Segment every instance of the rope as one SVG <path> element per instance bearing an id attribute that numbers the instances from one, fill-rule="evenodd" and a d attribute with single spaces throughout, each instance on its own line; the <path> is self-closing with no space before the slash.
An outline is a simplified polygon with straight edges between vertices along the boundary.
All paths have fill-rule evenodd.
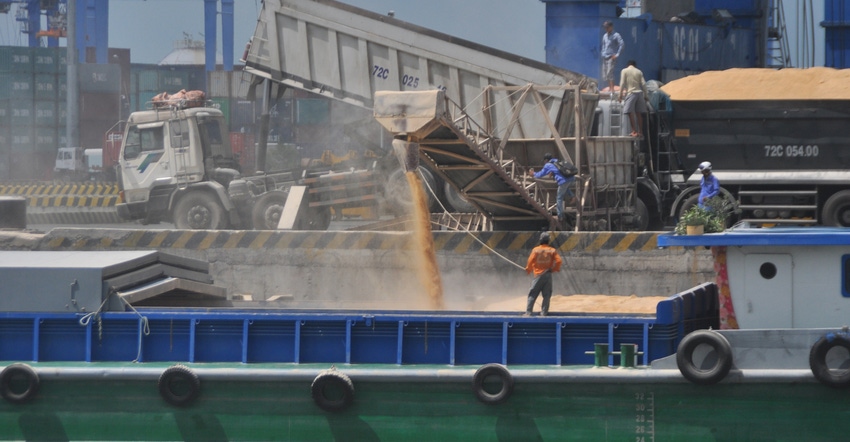
<path id="1" fill-rule="evenodd" d="M 81 317 L 78 322 L 82 326 L 87 327 L 93 319 L 97 320 L 98 326 L 98 339 L 102 341 L 102 323 L 101 312 L 111 296 L 116 293 L 115 292 L 114 288 L 110 288 L 109 292 L 101 304 L 96 311 L 87 314 Z M 148 318 L 143 315 L 134 308 L 127 300 L 122 297 L 118 298 L 132 311 L 139 317 L 143 325 L 143 333 L 139 335 L 137 357 L 131 362 L 137 362 L 141 359 L 142 345 L 142 336 L 148 336 L 150 333 L 149 322 Z"/>
<path id="2" fill-rule="evenodd" d="M 449 216 L 454 221 L 470 236 L 483 247 L 501 259 L 520 269 L 525 270 L 525 267 L 512 261 L 508 258 L 498 253 L 492 248 L 482 241 L 463 225 L 449 212 L 436 195 L 428 182 L 423 178 L 421 180 L 425 185 L 430 193 L 441 207 L 445 215 Z M 421 172 L 416 171 L 422 176 Z"/>

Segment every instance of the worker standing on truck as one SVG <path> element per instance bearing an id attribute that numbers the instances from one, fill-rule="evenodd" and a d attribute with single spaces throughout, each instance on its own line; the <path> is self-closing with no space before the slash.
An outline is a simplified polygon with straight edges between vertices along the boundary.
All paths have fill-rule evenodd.
<path id="1" fill-rule="evenodd" d="M 699 208 L 705 208 L 705 204 L 709 199 L 718 195 L 720 190 L 719 180 L 712 174 L 712 166 L 710 162 L 704 161 L 698 165 L 697 172 L 702 173 L 702 178 L 700 184 L 701 189 L 698 201 Z"/>
<path id="2" fill-rule="evenodd" d="M 550 240 L 550 236 L 549 232 L 543 232 L 540 237 L 539 241 L 539 245 L 534 248 L 529 256 L 526 267 L 527 274 L 533 274 L 533 278 L 531 288 L 528 294 L 526 311 L 524 316 L 530 316 L 537 298 L 542 292 L 542 301 L 541 316 L 547 316 L 553 287 L 552 278 L 552 273 L 560 271 L 562 260 L 555 248 L 549 245 Z"/>
<path id="3" fill-rule="evenodd" d="M 559 169 L 557 165 L 558 159 L 553 157 L 549 152 L 544 155 L 545 164 L 539 172 L 535 173 L 533 168 L 529 169 L 529 173 L 536 179 L 541 179 L 551 174 L 558 185 L 556 196 L 556 207 L 559 220 L 562 221 L 565 219 L 565 201 L 569 204 L 575 204 L 575 197 L 571 189 L 575 180 L 575 176 L 565 176 Z M 569 196 L 569 200 L 567 201 L 567 196 Z"/>
<path id="4" fill-rule="evenodd" d="M 632 128 L 631 136 L 640 138 L 642 135 L 643 113 L 648 112 L 645 101 L 647 96 L 646 89 L 646 83 L 642 72 L 637 68 L 635 60 L 629 60 L 627 68 L 623 69 L 621 72 L 619 100 L 622 101 L 625 94 L 625 102 L 623 108 L 623 112 L 628 114 L 630 123 Z"/>
<path id="5" fill-rule="evenodd" d="M 602 71 L 603 79 L 608 83 L 610 96 L 613 100 L 614 94 L 614 71 L 617 59 L 620 55 L 624 46 L 624 42 L 620 34 L 614 31 L 614 27 L 612 21 L 606 21 L 602 24 L 605 31 L 602 38 L 601 52 L 602 62 Z"/>

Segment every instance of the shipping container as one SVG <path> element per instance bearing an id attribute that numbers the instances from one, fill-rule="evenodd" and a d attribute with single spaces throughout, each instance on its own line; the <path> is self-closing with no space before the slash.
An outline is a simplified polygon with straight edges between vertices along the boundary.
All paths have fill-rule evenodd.
<path id="1" fill-rule="evenodd" d="M 209 77 L 207 95 L 211 98 L 230 98 L 230 92 L 231 72 L 225 71 L 214 71 L 209 73 Z"/>
<path id="2" fill-rule="evenodd" d="M 34 96 L 34 78 L 31 72 L 13 72 L 8 75 L 7 82 L 4 87 L 8 88 L 8 98 L 15 99 L 32 100 Z M 0 85 L 1 89 L 4 85 Z"/>
<path id="3" fill-rule="evenodd" d="M 67 124 L 67 103 L 65 100 L 57 101 L 56 111 L 57 119 L 57 124 L 64 132 L 64 129 Z"/>
<path id="4" fill-rule="evenodd" d="M 114 118 L 109 118 L 107 119 L 80 119 L 79 136 L 79 141 L 81 147 L 88 148 L 103 148 L 104 134 L 111 129 L 116 122 Z"/>
<path id="5" fill-rule="evenodd" d="M 34 136 L 34 126 L 28 124 L 26 125 L 20 124 L 11 126 L 10 130 L 11 144 L 10 142 L 11 152 L 30 152 L 34 150 L 35 139 Z"/>
<path id="6" fill-rule="evenodd" d="M 231 97 L 235 99 L 246 100 L 251 82 L 254 76 L 248 73 L 241 71 L 233 71 L 231 78 Z"/>
<path id="7" fill-rule="evenodd" d="M 170 94 L 175 93 L 183 89 L 189 89 L 189 72 L 182 70 L 163 68 L 158 73 L 159 80 L 158 85 L 159 90 L 167 92 Z"/>
<path id="8" fill-rule="evenodd" d="M 37 74 L 57 74 L 58 55 L 60 51 L 65 51 L 64 48 L 38 47 L 32 48 L 33 68 L 33 72 Z"/>
<path id="9" fill-rule="evenodd" d="M 32 100 L 16 99 L 10 101 L 9 113 L 10 115 L 10 123 L 13 127 L 18 126 L 33 126 L 35 117 L 34 107 L 34 103 Z"/>
<path id="10" fill-rule="evenodd" d="M 57 74 L 56 84 L 57 96 L 58 101 L 67 100 L 67 74 L 63 73 L 59 73 L 61 74 Z"/>
<path id="11" fill-rule="evenodd" d="M 230 111 L 230 99 L 226 98 L 214 97 L 209 99 L 210 104 L 208 105 L 211 107 L 222 111 L 225 120 L 229 125 L 231 112 Z"/>
<path id="12" fill-rule="evenodd" d="M 131 68 L 131 93 L 144 92 L 150 92 L 152 91 L 159 92 L 159 72 L 154 68 Z"/>
<path id="13" fill-rule="evenodd" d="M 36 152 L 56 152 L 59 146 L 58 141 L 58 129 L 54 126 L 52 127 L 38 127 L 34 128 L 34 146 L 33 150 Z"/>
<path id="14" fill-rule="evenodd" d="M 0 71 L 5 72 L 21 72 L 31 75 L 33 71 L 33 57 L 32 48 L 17 46 L 0 46 Z"/>
<path id="15" fill-rule="evenodd" d="M 80 64 L 78 68 L 79 89 L 81 93 L 87 92 L 102 93 L 120 93 L 121 83 L 121 73 L 119 65 L 109 64 Z"/>
<path id="16" fill-rule="evenodd" d="M 58 93 L 57 82 L 57 75 L 52 73 L 39 73 L 34 76 L 34 98 L 37 100 L 51 100 L 56 101 Z"/>
<path id="17" fill-rule="evenodd" d="M 37 126 L 42 127 L 50 127 L 55 129 L 58 125 L 57 102 L 53 100 L 49 100 L 43 101 L 39 100 L 34 103 L 34 121 Z"/>
<path id="18" fill-rule="evenodd" d="M 147 110 L 147 103 L 151 102 L 154 96 L 158 95 L 158 92 L 152 91 L 141 91 L 137 93 L 130 96 L 130 111 L 133 112 L 138 111 Z"/>
<path id="19" fill-rule="evenodd" d="M 236 100 L 232 102 L 231 109 L 231 130 L 238 133 L 243 128 L 249 128 L 253 126 L 257 120 L 258 115 L 256 102 L 245 100 Z"/>
<path id="20" fill-rule="evenodd" d="M 0 130 L 7 130 L 11 124 L 11 118 L 10 108 L 11 104 L 10 100 L 6 99 L 0 99 Z"/>
<path id="21" fill-rule="evenodd" d="M 108 93 L 80 92 L 79 110 L 80 120 L 86 119 L 91 120 L 110 119 L 116 122 L 120 109 L 120 95 L 116 93 Z"/>

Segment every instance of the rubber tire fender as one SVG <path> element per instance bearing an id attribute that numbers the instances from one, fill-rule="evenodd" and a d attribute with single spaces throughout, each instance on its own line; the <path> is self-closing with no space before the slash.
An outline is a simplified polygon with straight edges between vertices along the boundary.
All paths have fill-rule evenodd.
<path id="1" fill-rule="evenodd" d="M 831 349 L 838 347 L 845 348 L 850 354 L 850 336 L 834 334 L 830 333 L 822 337 L 817 341 L 813 345 L 810 351 L 809 360 L 810 367 L 813 374 L 817 380 L 826 385 L 836 388 L 845 388 L 850 386 L 850 369 L 832 370 L 828 367 L 826 360 L 828 354 Z"/>
<path id="2" fill-rule="evenodd" d="M 26 364 L 20 363 L 14 363 L 5 367 L 0 374 L 0 395 L 7 401 L 18 404 L 26 403 L 34 397 L 39 390 L 40 380 L 38 375 L 33 368 Z M 22 392 L 13 391 L 12 382 L 17 378 L 23 378 L 26 383 L 26 387 Z"/>
<path id="3" fill-rule="evenodd" d="M 472 380 L 473 391 L 478 400 L 486 404 L 495 405 L 505 402 L 511 395 L 513 390 L 514 382 L 513 378 L 508 369 L 500 364 L 492 363 L 481 366 L 474 374 Z M 502 388 L 497 393 L 491 393 L 485 390 L 484 386 L 486 379 L 494 376 L 497 377 L 502 384 Z"/>
<path id="4" fill-rule="evenodd" d="M 715 384 L 725 378 L 731 369 L 733 360 L 731 346 L 724 336 L 714 331 L 708 330 L 697 330 L 685 336 L 679 345 L 676 354 L 677 365 L 683 376 L 694 384 L 703 385 L 710 385 Z M 695 350 L 701 345 L 707 345 L 713 348 L 717 358 L 713 366 L 706 370 L 695 366 L 693 359 Z"/>
<path id="5" fill-rule="evenodd" d="M 311 384 L 311 396 L 318 407 L 327 412 L 342 412 L 353 404 L 355 392 L 353 383 L 348 376 L 334 369 L 331 369 L 320 372 Z M 341 397 L 328 397 L 325 388 L 330 388 L 342 392 Z"/>
<path id="6" fill-rule="evenodd" d="M 188 367 L 181 365 L 173 365 L 165 370 L 160 376 L 158 380 L 158 389 L 160 394 L 165 401 L 172 405 L 181 407 L 188 406 L 199 397 L 201 384 L 200 380 L 196 373 Z M 188 390 L 185 392 L 172 390 L 173 383 L 182 383 L 188 385 Z"/>

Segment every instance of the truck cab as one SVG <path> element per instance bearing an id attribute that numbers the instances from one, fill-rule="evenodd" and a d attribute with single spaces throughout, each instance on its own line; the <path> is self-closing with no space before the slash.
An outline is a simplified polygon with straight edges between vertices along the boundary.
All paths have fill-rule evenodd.
<path id="1" fill-rule="evenodd" d="M 218 109 L 197 107 L 185 109 L 157 109 L 132 113 L 128 120 L 118 161 L 119 181 L 123 202 L 117 206 L 118 214 L 125 219 L 147 222 L 172 221 L 180 228 L 225 228 L 235 214 L 233 205 L 227 196 L 227 185 L 239 175 L 226 133 L 223 115 Z M 180 222 L 183 215 L 196 221 L 196 225 Z M 178 208 L 190 212 L 195 209 L 194 213 L 183 213 L 179 215 L 174 211 Z"/>

